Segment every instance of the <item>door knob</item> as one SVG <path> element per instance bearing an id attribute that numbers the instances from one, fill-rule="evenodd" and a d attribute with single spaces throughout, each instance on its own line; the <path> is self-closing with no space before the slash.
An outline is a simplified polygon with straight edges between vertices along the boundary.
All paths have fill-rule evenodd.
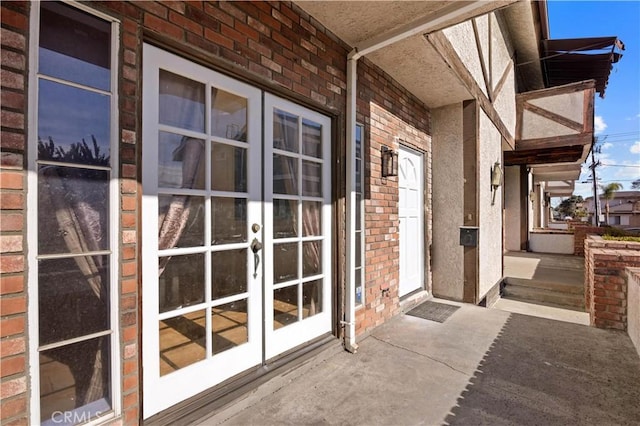
<path id="1" fill-rule="evenodd" d="M 256 254 L 262 249 L 263 245 L 255 238 L 254 238 L 250 246 L 254 254 Z"/>
<path id="2" fill-rule="evenodd" d="M 258 223 L 253 223 L 251 228 L 254 233 L 257 233 L 260 229 L 260 225 L 256 224 Z"/>

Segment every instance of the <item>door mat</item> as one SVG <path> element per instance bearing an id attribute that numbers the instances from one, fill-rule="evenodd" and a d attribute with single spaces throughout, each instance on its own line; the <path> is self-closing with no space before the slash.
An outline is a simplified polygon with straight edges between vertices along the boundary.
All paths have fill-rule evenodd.
<path id="1" fill-rule="evenodd" d="M 452 315 L 460 307 L 458 306 L 446 304 L 430 301 L 426 301 L 407 312 L 406 315 L 409 315 L 437 322 L 442 323 Z"/>

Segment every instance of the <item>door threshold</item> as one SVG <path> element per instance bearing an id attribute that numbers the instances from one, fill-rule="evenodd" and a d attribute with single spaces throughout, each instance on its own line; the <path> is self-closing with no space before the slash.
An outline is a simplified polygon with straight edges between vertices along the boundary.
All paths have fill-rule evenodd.
<path id="1" fill-rule="evenodd" d="M 322 352 L 335 346 L 341 348 L 341 341 L 331 334 L 327 334 L 313 340 L 302 347 L 291 351 L 270 361 L 265 365 L 254 367 L 211 388 L 171 407 L 143 421 L 144 426 L 157 426 L 171 424 L 179 424 L 183 425 L 199 423 L 214 415 L 237 399 L 277 376 L 299 367 L 304 363 Z"/>

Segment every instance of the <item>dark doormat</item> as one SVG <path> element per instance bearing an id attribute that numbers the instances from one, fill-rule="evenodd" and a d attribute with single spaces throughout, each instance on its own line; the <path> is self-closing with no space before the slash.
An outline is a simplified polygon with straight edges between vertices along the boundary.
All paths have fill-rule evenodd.
<path id="1" fill-rule="evenodd" d="M 425 319 L 442 323 L 452 315 L 460 306 L 446 304 L 430 301 L 426 301 L 407 312 L 406 314 L 409 315 Z"/>

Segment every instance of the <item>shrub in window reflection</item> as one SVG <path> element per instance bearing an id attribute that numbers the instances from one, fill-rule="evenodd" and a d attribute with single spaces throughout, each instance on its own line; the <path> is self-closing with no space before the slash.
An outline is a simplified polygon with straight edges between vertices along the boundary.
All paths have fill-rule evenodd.
<path id="1" fill-rule="evenodd" d="M 109 166 L 110 161 L 110 157 L 105 154 L 100 152 L 100 148 L 94 135 L 91 136 L 93 148 L 92 150 L 84 139 L 80 142 L 72 143 L 66 151 L 61 145 L 56 146 L 51 136 L 45 141 L 40 138 L 38 142 L 38 159 L 44 161 L 55 161 L 77 163 L 88 165 Z"/>
<path id="2" fill-rule="evenodd" d="M 50 165 L 40 165 L 38 170 L 39 178 L 38 212 L 39 218 L 39 254 L 64 253 L 76 253 L 99 250 L 106 250 L 108 246 L 108 225 L 109 171 L 69 166 L 56 166 Z M 73 144 L 66 150 L 50 138 L 46 141 L 40 140 L 38 146 L 40 161 L 58 161 L 68 163 L 81 163 L 91 166 L 109 166 L 109 157 L 101 152 L 96 140 L 92 138 L 93 149 L 84 141 Z"/>

